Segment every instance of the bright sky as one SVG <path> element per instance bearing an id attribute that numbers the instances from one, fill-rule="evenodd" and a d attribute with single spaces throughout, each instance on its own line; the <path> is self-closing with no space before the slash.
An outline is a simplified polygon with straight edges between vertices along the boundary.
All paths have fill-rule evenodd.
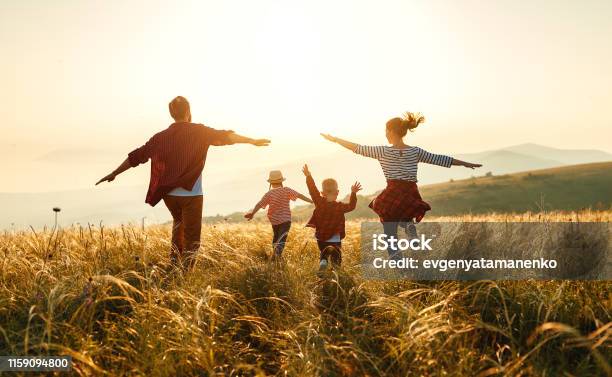
<path id="1" fill-rule="evenodd" d="M 116 161 L 94 175 L 101 176 L 120 162 L 128 151 L 170 123 L 166 103 L 176 95 L 186 96 L 192 104 L 194 120 L 220 128 L 230 128 L 250 136 L 271 138 L 274 145 L 253 160 L 293 160 L 309 153 L 324 153 L 338 150 L 318 137 L 321 130 L 363 143 L 384 143 L 384 121 L 407 110 L 424 112 L 429 121 L 412 136 L 415 143 L 437 152 L 474 152 L 528 142 L 563 148 L 591 148 L 612 151 L 612 42 L 612 2 L 608 0 L 463 1 L 326 1 L 83 1 L 2 1 L 0 8 L 0 60 L 1 168 L 17 163 L 12 158 L 34 159 L 51 151 L 66 150 L 85 155 L 90 151 L 113 151 Z M 12 190 L 33 185 L 26 172 L 14 171 Z M 254 153 L 243 148 L 236 153 Z"/>

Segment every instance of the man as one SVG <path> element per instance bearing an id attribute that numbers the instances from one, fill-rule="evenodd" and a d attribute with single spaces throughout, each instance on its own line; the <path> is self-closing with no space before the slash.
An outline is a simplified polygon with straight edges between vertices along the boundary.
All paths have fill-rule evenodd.
<path id="1" fill-rule="evenodd" d="M 189 102 L 184 97 L 178 96 L 169 103 L 170 114 L 176 121 L 166 129 L 154 135 L 147 143 L 131 152 L 123 163 L 111 173 L 99 180 L 96 185 L 102 182 L 112 182 L 117 176 L 130 168 L 151 160 L 151 173 L 149 187 L 145 201 L 153 207 L 162 199 L 173 217 L 172 246 L 171 260 L 181 264 L 185 263 L 184 267 L 193 266 L 193 258 L 200 245 L 203 203 L 202 174 L 209 146 L 213 145 L 217 146 L 244 143 L 259 146 L 267 146 L 271 140 L 263 139 L 252 139 L 227 130 L 218 130 L 199 124 L 192 123 Z"/>

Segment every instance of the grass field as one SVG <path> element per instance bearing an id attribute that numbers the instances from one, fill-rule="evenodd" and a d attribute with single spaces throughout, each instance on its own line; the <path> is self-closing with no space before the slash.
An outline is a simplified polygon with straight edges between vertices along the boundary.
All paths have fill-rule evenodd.
<path id="1" fill-rule="evenodd" d="M 203 230 L 203 245 L 194 270 L 184 275 L 168 266 L 169 226 L 105 228 L 94 227 L 40 231 L 6 232 L 0 236 L 0 355 L 71 355 L 75 361 L 75 375 L 187 376 L 199 375 L 378 376 L 602 376 L 611 375 L 612 343 L 612 285 L 608 282 L 568 281 L 464 282 L 364 281 L 358 272 L 359 222 L 351 221 L 344 244 L 344 266 L 328 281 L 316 278 L 318 255 L 311 230 L 295 223 L 282 264 L 267 261 L 271 231 L 267 223 L 208 225 Z M 585 211 L 578 213 L 561 212 L 447 217 L 443 221 L 611 221 L 612 212 Z"/>

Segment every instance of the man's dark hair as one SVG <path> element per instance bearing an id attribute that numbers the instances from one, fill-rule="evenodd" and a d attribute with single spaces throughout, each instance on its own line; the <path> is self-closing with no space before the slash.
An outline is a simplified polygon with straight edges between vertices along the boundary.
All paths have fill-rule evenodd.
<path id="1" fill-rule="evenodd" d="M 184 120 L 190 113 L 190 107 L 189 103 L 187 99 L 181 96 L 176 96 L 169 104 L 169 110 L 172 117 L 176 120 Z"/>

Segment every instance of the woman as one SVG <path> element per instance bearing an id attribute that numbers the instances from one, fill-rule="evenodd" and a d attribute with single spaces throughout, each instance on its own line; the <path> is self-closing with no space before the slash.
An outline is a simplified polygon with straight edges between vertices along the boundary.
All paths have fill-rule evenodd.
<path id="1" fill-rule="evenodd" d="M 408 130 L 412 131 L 425 121 L 424 116 L 408 112 L 401 118 L 397 117 L 389 120 L 386 124 L 386 137 L 391 146 L 366 146 L 357 144 L 326 134 L 320 134 L 325 138 L 361 155 L 377 159 L 380 163 L 388 185 L 369 205 L 379 216 L 382 223 L 387 237 L 396 236 L 399 223 L 407 223 L 420 222 L 426 212 L 431 209 L 430 205 L 421 199 L 417 186 L 417 166 L 419 162 L 427 163 L 445 167 L 462 166 L 473 169 L 482 165 L 462 161 L 448 156 L 432 154 L 416 146 L 407 145 L 404 140 Z M 413 225 L 407 229 L 413 237 L 417 235 Z M 394 254 L 397 250 L 389 250 L 389 254 Z"/>

